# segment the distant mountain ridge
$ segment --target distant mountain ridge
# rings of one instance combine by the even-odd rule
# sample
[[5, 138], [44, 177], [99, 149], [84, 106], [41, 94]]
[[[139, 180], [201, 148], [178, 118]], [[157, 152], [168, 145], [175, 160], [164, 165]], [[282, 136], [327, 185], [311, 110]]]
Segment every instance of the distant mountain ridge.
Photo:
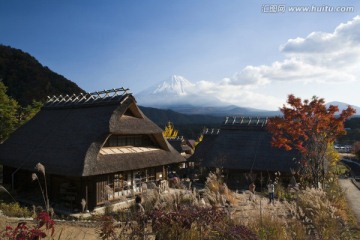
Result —
[[183, 105], [181, 106], [170, 106], [172, 111], [173, 110], [180, 113], [193, 115], [191, 114], [205, 115], [220, 116], [224, 117], [225, 116], [240, 116], [238, 115], [247, 116], [257, 116], [261, 117], [264, 116], [268, 117], [281, 115], [280, 111], [271, 111], [263, 110], [248, 108], [238, 107], [234, 105], [223, 106], [219, 107], [210, 107], [212, 106], [206, 107], [187, 105]]
[[204, 93], [198, 90], [196, 84], [192, 83], [184, 77], [177, 75], [173, 75], [165, 80], [154, 85], [134, 95], [141, 106], [165, 109], [170, 109], [177, 112], [185, 114], [196, 114], [220, 116], [237, 115], [260, 116], [272, 116], [279, 115], [279, 111], [270, 111], [236, 106], [232, 104], [225, 102], [217, 97], [215, 94]]
[[169, 121], [173, 123], [175, 127], [175, 129], [179, 130], [179, 135], [185, 136], [188, 138], [195, 139], [200, 136], [201, 133], [204, 128], [220, 128], [222, 123], [225, 119], [224, 117], [196, 114], [191, 115], [189, 114], [184, 114], [176, 112], [172, 110], [164, 109], [160, 109], [140, 106], [141, 111], [150, 119], [161, 128], [164, 128]]
[[47, 96], [54, 95], [79, 93], [84, 92], [78, 85], [62, 76], [52, 71], [47, 67], [41, 64], [31, 55], [20, 50], [8, 46], [0, 45], [0, 80], [4, 83], [7, 88], [7, 94], [19, 102], [23, 106], [31, 104], [32, 100], [45, 101]]
[[[197, 84], [192, 83], [184, 77], [177, 75], [172, 75], [171, 77], [152, 86], [134, 95], [135, 96], [139, 104], [143, 106], [161, 109], [170, 109], [176, 112], [193, 115], [194, 114], [218, 116], [249, 116], [270, 117], [282, 115], [280, 111], [273, 111], [237, 106], [230, 103], [227, 103], [217, 98], [216, 94], [210, 94], [199, 91]], [[327, 104], [328, 107], [331, 104], [339, 106], [340, 111], [347, 108], [348, 104], [340, 102], [332, 102]], [[360, 107], [351, 106], [357, 110], [357, 115], [360, 114]]]
[[221, 125], [222, 121], [224, 121], [224, 117], [218, 116], [214, 116], [199, 114], [185, 114], [166, 109], [160, 109], [140, 106], [140, 108], [145, 115], [160, 126], [164, 126], [168, 121], [170, 121], [176, 125], [181, 124], [179, 125], [194, 124], [207, 124], [205, 123]]
[[356, 115], [360, 115], [360, 108], [359, 106], [351, 105], [347, 103], [337, 101], [333, 101], [325, 104], [327, 105], [325, 106], [329, 107], [331, 105], [338, 106], [340, 112], [344, 110], [349, 106], [350, 106], [356, 110], [355, 116]]

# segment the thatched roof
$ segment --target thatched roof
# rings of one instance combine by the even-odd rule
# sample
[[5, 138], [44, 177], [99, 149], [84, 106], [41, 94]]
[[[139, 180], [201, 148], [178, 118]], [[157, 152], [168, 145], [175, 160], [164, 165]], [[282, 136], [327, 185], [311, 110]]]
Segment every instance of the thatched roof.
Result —
[[185, 140], [183, 136], [179, 137], [171, 138], [167, 138], [167, 140], [171, 145], [174, 149], [175, 149], [180, 153], [188, 151], [191, 151], [192, 149], [188, 144], [187, 146], [187, 141]]
[[[185, 161], [170, 145], [162, 136], [162, 130], [145, 116], [137, 106], [134, 97], [126, 92], [121, 95], [105, 96], [94, 96], [59, 98], [52, 98], [34, 118], [14, 132], [10, 138], [0, 145], [0, 160], [3, 165], [29, 170], [33, 170], [36, 164], [40, 162], [45, 166], [48, 173], [71, 176], [88, 176], [170, 164]], [[100, 150], [107, 139], [112, 134], [124, 135], [143, 134], [149, 135], [155, 140], [158, 147], [156, 151], [126, 153], [106, 155], [100, 154]]]
[[282, 149], [275, 148], [271, 146], [271, 134], [267, 132], [265, 127], [267, 120], [266, 118], [237, 118], [226, 119], [220, 130], [208, 130], [203, 139], [197, 146], [193, 155], [189, 161], [194, 161], [201, 162], [202, 166], [211, 167], [222, 167], [228, 169], [234, 169], [248, 171], [273, 171], [290, 172], [290, 168], [296, 169], [299, 156], [297, 152], [293, 151], [286, 151]]

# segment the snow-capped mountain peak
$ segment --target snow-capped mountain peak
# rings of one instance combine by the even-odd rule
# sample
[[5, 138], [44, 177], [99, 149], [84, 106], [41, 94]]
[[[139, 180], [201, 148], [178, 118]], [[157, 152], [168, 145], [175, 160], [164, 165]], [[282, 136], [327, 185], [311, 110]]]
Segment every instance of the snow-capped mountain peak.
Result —
[[192, 83], [184, 77], [177, 75], [173, 75], [167, 79], [144, 90], [135, 95], [137, 100], [140, 105], [145, 106], [149, 106], [163, 108], [170, 106], [177, 105], [190, 105], [211, 106], [216, 105], [223, 104], [220, 100], [215, 97], [211, 97], [198, 91], [196, 83]]
[[170, 78], [157, 85], [156, 89], [151, 92], [154, 94], [164, 94], [169, 93], [174, 94], [180, 96], [184, 96], [188, 94], [191, 89], [195, 85], [185, 78], [181, 76], [176, 75], [172, 75]]

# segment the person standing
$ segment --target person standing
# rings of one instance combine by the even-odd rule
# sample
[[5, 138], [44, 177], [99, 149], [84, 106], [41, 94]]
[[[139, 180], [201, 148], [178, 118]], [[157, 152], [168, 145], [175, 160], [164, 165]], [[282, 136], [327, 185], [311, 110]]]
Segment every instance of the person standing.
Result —
[[249, 191], [254, 194], [255, 194], [255, 190], [256, 186], [254, 182], [252, 182], [249, 186]]
[[249, 200], [252, 201], [255, 199], [254, 193], [255, 195], [255, 190], [256, 186], [254, 182], [252, 182], [249, 186], [249, 191], [251, 192], [250, 195]]
[[139, 214], [144, 214], [145, 212], [145, 210], [141, 203], [142, 201], [142, 200], [141, 196], [137, 195], [135, 198], [135, 205], [136, 209]]
[[275, 188], [274, 184], [270, 179], [270, 181], [267, 187], [268, 187], [269, 200], [269, 204], [272, 202], [274, 205], [274, 196]]

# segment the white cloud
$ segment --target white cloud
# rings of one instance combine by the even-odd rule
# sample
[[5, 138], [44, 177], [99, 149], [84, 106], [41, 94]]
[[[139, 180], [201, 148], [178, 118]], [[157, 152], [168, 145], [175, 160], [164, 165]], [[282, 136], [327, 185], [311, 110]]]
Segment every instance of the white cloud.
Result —
[[[193, 84], [186, 89], [189, 94], [186, 98], [190, 101], [200, 103], [230, 103], [239, 106], [256, 108], [274, 110], [284, 103], [286, 99], [279, 99], [295, 91], [301, 92], [304, 94], [315, 94], [331, 85], [328, 84], [340, 84], [357, 81], [360, 76], [360, 72], [359, 68], [360, 62], [360, 15], [345, 23], [341, 24], [331, 33], [321, 32], [314, 32], [303, 38], [299, 37], [294, 39], [290, 39], [280, 47], [280, 51], [284, 54], [284, 59], [276, 61], [269, 65], [247, 66], [232, 76], [223, 79], [217, 83], [203, 80]], [[313, 84], [312, 88], [301, 88], [306, 84]], [[318, 87], [315, 91], [313, 86]], [[282, 91], [280, 93], [274, 89]]]
[[274, 81], [294, 81], [308, 83], [314, 82], [319, 83], [334, 83], [354, 81], [360, 77], [358, 67], [360, 63], [360, 15], [350, 21], [339, 25], [332, 33], [318, 32], [310, 33], [306, 38], [300, 38], [290, 39], [279, 48], [285, 55], [285, 59], [280, 61], [275, 62], [270, 65], [251, 66], [247, 66], [239, 72], [235, 74], [230, 78], [224, 78], [222, 82], [224, 84], [248, 86], [256, 87], [268, 84]]
[[315, 32], [310, 33], [306, 38], [302, 38], [290, 39], [283, 45], [280, 48], [281, 51], [287, 53], [300, 53], [298, 54], [314, 53], [330, 55], [335, 54], [339, 52], [349, 51], [350, 48], [354, 48], [358, 49], [360, 41], [360, 16], [356, 16], [356, 17], [346, 23], [342, 23], [337, 27], [335, 29], [333, 33]]
[[263, 68], [267, 66], [263, 66], [257, 67], [252, 66], [248, 66], [243, 69], [243, 70], [239, 72], [234, 74], [231, 78], [224, 78], [222, 81], [223, 84], [244, 85], [242, 86], [260, 85], [264, 85], [268, 83], [269, 83], [269, 81], [263, 73]]
[[231, 78], [227, 78], [223, 79], [222, 84], [239, 85], [255, 88], [259, 86], [265, 85], [274, 81], [294, 81], [308, 83], [312, 82], [323, 83], [336, 83], [346, 81], [353, 81], [357, 78], [353, 74], [335, 68], [330, 68], [325, 65], [319, 64], [314, 64], [310, 61], [306, 61], [303, 59], [293, 57], [281, 61], [277, 61], [270, 65], [252, 66], [246, 66], [246, 74], [243, 74], [244, 71], [236, 74]]
[[238, 106], [255, 108], [260, 109], [272, 110], [276, 110], [277, 107], [282, 105], [283, 100], [276, 97], [262, 94], [256, 92], [248, 89], [241, 88], [240, 86], [236, 87], [229, 85], [224, 85], [220, 87], [221, 92], [219, 90], [218, 98], [225, 102], [227, 102]]
[[318, 53], [331, 52], [338, 48], [338, 43], [335, 38], [334, 34], [319, 32], [313, 32], [310, 34], [305, 38], [301, 38], [299, 37], [295, 39], [289, 39], [285, 44], [280, 46], [280, 51], [284, 52], [293, 53], [298, 53], [302, 54], [311, 53]]
[[276, 106], [281, 106], [284, 100], [275, 97], [254, 92], [248, 86], [227, 84], [225, 79], [222, 82], [218, 83], [207, 81], [203, 81], [197, 82], [191, 92], [197, 91], [196, 92], [204, 97], [215, 98], [224, 103], [245, 107], [270, 110], [276, 110]]
[[[296, 82], [296, 86], [313, 83], [322, 85], [327, 84], [333, 84], [356, 81], [360, 76], [360, 72], [359, 68], [360, 62], [360, 15], [350, 21], [340, 24], [332, 33], [322, 32], [314, 32], [303, 38], [299, 37], [294, 39], [290, 39], [280, 47], [280, 51], [284, 54], [284, 59], [276, 61], [269, 65], [247, 66], [240, 71], [236, 73], [231, 77], [224, 78], [216, 87], [219, 91], [218, 98], [224, 101], [232, 103], [241, 106], [246, 106], [265, 109], [274, 109], [274, 106], [281, 106], [284, 100], [276, 97], [276, 93], [262, 94], [258, 93], [259, 88], [268, 88], [269, 84], [273, 82], [281, 82], [285, 83]], [[203, 82], [201, 86], [210, 88], [211, 84]], [[197, 86], [199, 90], [202, 87]]]

